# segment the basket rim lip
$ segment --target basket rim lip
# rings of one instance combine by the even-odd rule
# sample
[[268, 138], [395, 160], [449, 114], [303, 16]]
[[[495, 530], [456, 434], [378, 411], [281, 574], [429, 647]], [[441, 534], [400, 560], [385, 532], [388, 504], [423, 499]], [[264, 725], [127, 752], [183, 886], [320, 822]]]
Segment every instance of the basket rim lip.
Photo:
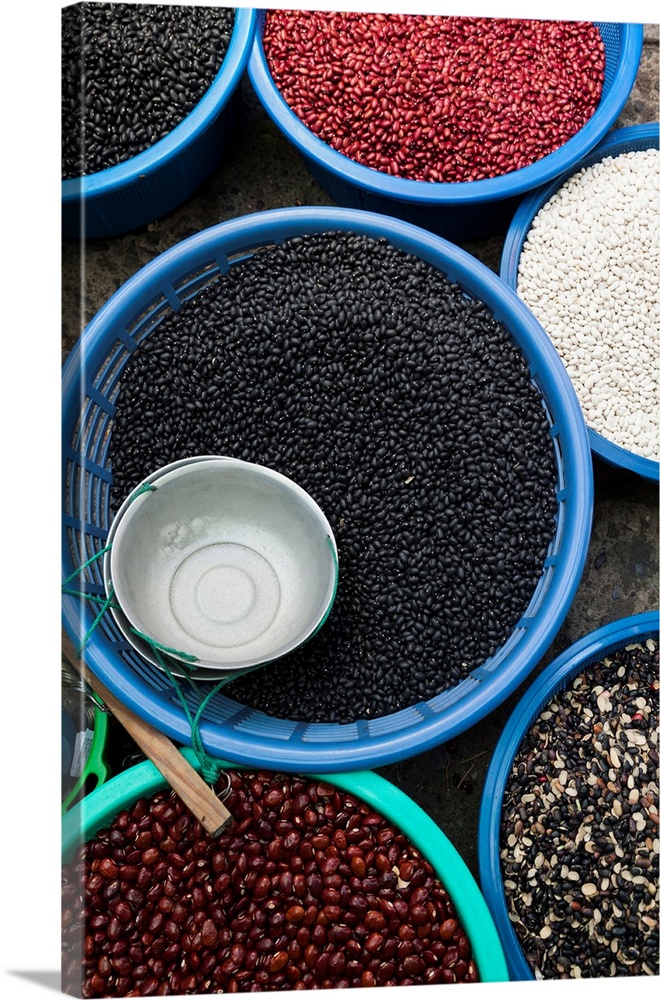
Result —
[[185, 154], [188, 149], [222, 112], [235, 91], [246, 67], [256, 24], [256, 10], [245, 7], [236, 7], [234, 24], [225, 56], [213, 81], [195, 106], [178, 125], [152, 145], [129, 159], [94, 173], [66, 179], [61, 181], [62, 205], [118, 191], [131, 184], [138, 182], [175, 157]]
[[[493, 921], [477, 883], [459, 852], [435, 821], [403, 791], [382, 776], [366, 769], [351, 772], [318, 774], [305, 772], [305, 777], [330, 783], [364, 801], [391, 822], [395, 823], [433, 867], [449, 895], [470, 940], [481, 983], [507, 981], [508, 976], [504, 952]], [[120, 773], [92, 791], [64, 817], [62, 825], [62, 854], [65, 859], [85, 837], [91, 837], [126, 804], [166, 786], [165, 780], [150, 761], [144, 761]], [[219, 766], [240, 770], [259, 769], [253, 764], [239, 765], [219, 758]], [[180, 751], [196, 770], [200, 769], [199, 761], [190, 747]]]
[[503, 795], [513, 759], [524, 736], [539, 713], [555, 693], [598, 656], [604, 656], [630, 641], [658, 636], [660, 629], [660, 611], [652, 610], [613, 621], [583, 636], [558, 655], [539, 675], [517, 704], [499, 738], [489, 764], [482, 792], [477, 832], [480, 884], [504, 947], [511, 979], [535, 979], [508, 916], [498, 855], [499, 836]]
[[[103, 360], [106, 327], [121, 329], [123, 319], [136, 315], [136, 294], [145, 302], [153, 297], [142, 288], [162, 287], [162, 277], [187, 260], [215, 259], [218, 239], [230, 246], [250, 235], [251, 244], [241, 243], [245, 250], [268, 243], [283, 225], [287, 227], [287, 236], [341, 229], [385, 237], [422, 257], [453, 277], [458, 273], [462, 287], [488, 303], [498, 319], [505, 310], [509, 328], [520, 347], [522, 334], [511, 331], [511, 324], [525, 330], [529, 350], [552, 384], [554, 419], [564, 430], [563, 462], [574, 465], [573, 480], [564, 491], [567, 510], [562, 538], [563, 558], [554, 565], [549, 596], [523, 635], [491, 675], [440, 712], [426, 702], [418, 703], [416, 721], [410, 722], [411, 708], [383, 717], [402, 726], [384, 731], [375, 719], [376, 733], [365, 732], [360, 723], [297, 723], [296, 746], [269, 733], [255, 736], [224, 727], [219, 741], [216, 725], [202, 722], [200, 732], [208, 747], [239, 761], [254, 761], [257, 746], [264, 766], [300, 767], [302, 763], [327, 770], [382, 765], [423, 751], [465, 730], [465, 714], [469, 712], [469, 726], [483, 718], [517, 687], [539, 660], [560, 626], [576, 591], [586, 557], [593, 506], [593, 475], [586, 428], [575, 392], [554, 348], [531, 312], [495, 273], [471, 255], [443, 239], [402, 220], [361, 210], [313, 206], [270, 210], [226, 221], [193, 235], [153, 259], [116, 291], [92, 320], [66, 360], [63, 373], [63, 411], [77, 417], [80, 402], [82, 351], [87, 352], [90, 366]], [[138, 714], [145, 715], [144, 694], [151, 704], [148, 720], [174, 738], [188, 744], [191, 736], [181, 710], [158, 694], [156, 713], [152, 704], [157, 693], [137, 678], [131, 683], [118, 674], [111, 658], [93, 636], [87, 648], [91, 666], [101, 679]], [[73, 598], [64, 597], [62, 621], [76, 643], [93, 621]], [[63, 542], [63, 577], [71, 573], [64, 525]], [[249, 709], [253, 718], [273, 719]], [[65, 462], [69, 441], [62, 441]], [[303, 726], [307, 741], [297, 734]], [[337, 738], [334, 745], [329, 741], [328, 732]]]
[[[610, 155], [626, 151], [630, 144], [641, 144], [637, 148], [652, 148], [653, 139], [660, 148], [660, 125], [657, 121], [622, 127], [610, 132], [579, 161], [538, 190], [532, 191], [525, 197], [516, 210], [507, 229], [502, 251], [499, 273], [503, 280], [515, 291], [517, 286], [517, 270], [524, 241], [534, 218], [549, 199], [572, 175]], [[607, 464], [626, 469], [645, 479], [656, 482], [660, 480], [660, 461], [635, 453], [615, 443], [593, 428], [587, 427], [592, 451]]]
[[262, 38], [262, 23], [267, 10], [257, 10], [257, 19], [253, 41], [247, 64], [247, 72], [256, 94], [269, 116], [304, 157], [339, 181], [364, 190], [370, 194], [402, 202], [437, 207], [478, 206], [481, 202], [496, 201], [520, 195], [543, 184], [591, 149], [611, 127], [626, 102], [635, 80], [641, 58], [643, 42], [643, 24], [634, 23], [594, 22], [597, 26], [618, 27], [621, 37], [621, 51], [615, 72], [605, 100], [601, 99], [595, 112], [576, 134], [558, 149], [524, 168], [491, 178], [468, 182], [440, 182], [418, 181], [393, 176], [358, 163], [330, 147], [313, 133], [292, 111], [276, 87], [267, 65]]

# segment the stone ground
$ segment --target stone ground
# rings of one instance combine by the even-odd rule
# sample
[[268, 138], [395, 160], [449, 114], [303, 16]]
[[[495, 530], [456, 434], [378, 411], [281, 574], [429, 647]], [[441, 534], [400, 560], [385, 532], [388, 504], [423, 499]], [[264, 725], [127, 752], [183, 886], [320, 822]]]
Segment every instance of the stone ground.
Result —
[[[297, 153], [277, 131], [259, 105], [246, 78], [243, 82], [243, 113], [234, 147], [208, 182], [189, 201], [167, 217], [130, 234], [80, 245], [68, 240], [62, 246], [62, 355], [64, 359], [89, 320], [125, 280], [158, 254], [187, 237], [222, 220], [262, 210], [293, 205], [333, 204], [308, 174]], [[548, 662], [579, 637], [614, 620], [658, 607], [658, 485], [595, 462], [595, 500], [591, 541], [583, 575], [572, 606], [553, 644], [530, 678], [529, 683]], [[429, 813], [458, 849], [474, 876], [478, 878], [477, 855], [478, 810], [485, 774], [500, 732], [523, 692], [521, 688], [502, 705], [461, 737], [409, 760], [383, 767], [379, 772], [400, 787]], [[617, 122], [616, 127], [658, 120], [658, 25], [645, 27], [645, 41], [639, 72], [632, 93]], [[498, 237], [464, 246], [493, 270], [498, 270], [502, 239]]]

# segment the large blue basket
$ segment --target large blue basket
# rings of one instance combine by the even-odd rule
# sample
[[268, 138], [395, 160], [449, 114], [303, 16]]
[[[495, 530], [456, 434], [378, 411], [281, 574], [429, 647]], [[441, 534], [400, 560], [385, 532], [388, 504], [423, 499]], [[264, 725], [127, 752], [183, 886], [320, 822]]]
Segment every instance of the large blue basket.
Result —
[[596, 22], [605, 46], [606, 65], [601, 99], [593, 116], [567, 143], [534, 164], [501, 176], [472, 182], [437, 183], [398, 178], [358, 163], [330, 147], [305, 126], [289, 107], [275, 85], [266, 60], [262, 37], [265, 12], [260, 10], [248, 66], [250, 80], [265, 110], [290, 142], [297, 148], [313, 178], [338, 205], [393, 215], [432, 231], [457, 243], [504, 231], [522, 197], [530, 191], [548, 182], [583, 157], [614, 124], [630, 93], [638, 70], [643, 40], [643, 25]]
[[197, 105], [177, 127], [149, 148], [128, 160], [93, 174], [62, 181], [62, 236], [66, 239], [110, 237], [135, 229], [160, 218], [180, 205], [209, 177], [228, 148], [235, 130], [240, 99], [239, 85], [247, 64], [256, 22], [256, 12], [248, 8], [237, 8], [230, 43], [215, 80]]
[[[204, 711], [200, 734], [208, 751], [236, 761], [286, 769], [344, 770], [381, 765], [419, 753], [462, 732], [501, 703], [536, 665], [564, 619], [580, 579], [589, 541], [593, 494], [591, 461], [586, 430], [575, 392], [554, 348], [529, 310], [497, 275], [461, 249], [406, 223], [388, 217], [346, 209], [314, 207], [280, 209], [234, 219], [201, 232], [168, 250], [140, 270], [110, 298], [85, 330], [68, 359], [63, 374], [63, 569], [65, 578], [102, 548], [109, 532], [112, 473], [108, 456], [115, 404], [123, 369], [135, 349], [172, 311], [257, 247], [275, 244], [296, 235], [333, 230], [359, 232], [375, 238], [382, 238], [432, 264], [469, 294], [490, 306], [522, 351], [547, 408], [557, 467], [557, 529], [546, 556], [543, 573], [528, 607], [502, 649], [458, 685], [428, 701], [384, 717], [347, 724], [307, 724], [265, 715], [216, 692]], [[136, 655], [107, 613], [85, 647], [90, 667], [106, 685], [134, 711], [173, 738], [189, 745], [192, 739], [186, 716], [164, 672]], [[74, 596], [64, 596], [64, 623], [75, 643], [92, 626], [95, 611]], [[85, 570], [81, 590], [103, 595], [102, 570], [98, 559]], [[193, 713], [201, 699], [191, 691], [187, 699]]]
[[[525, 240], [536, 215], [561, 186], [575, 173], [609, 156], [617, 156], [631, 151], [658, 148], [660, 144], [660, 129], [657, 122], [621, 128], [612, 132], [587, 155], [540, 190], [532, 193], [523, 200], [513, 217], [503, 247], [500, 266], [500, 276], [512, 289], [516, 290], [519, 264]], [[610, 441], [590, 426], [588, 432], [593, 453], [609, 465], [629, 470], [646, 479], [658, 482], [660, 478], [660, 462], [634, 453]]]
[[488, 769], [482, 793], [478, 832], [478, 858], [481, 887], [504, 947], [510, 976], [514, 980], [534, 980], [535, 976], [526, 958], [509, 917], [502, 877], [499, 853], [502, 803], [515, 755], [525, 735], [548, 703], [557, 692], [564, 690], [577, 675], [629, 643], [658, 637], [660, 620], [658, 610], [615, 621], [583, 637], [558, 656], [539, 676], [518, 703], [499, 739]]

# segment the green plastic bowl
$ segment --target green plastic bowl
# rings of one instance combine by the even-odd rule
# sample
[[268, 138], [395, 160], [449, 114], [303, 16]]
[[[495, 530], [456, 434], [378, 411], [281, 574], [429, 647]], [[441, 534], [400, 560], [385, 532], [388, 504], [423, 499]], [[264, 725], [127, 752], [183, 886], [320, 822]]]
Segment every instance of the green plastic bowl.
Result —
[[[399, 828], [417, 848], [434, 869], [450, 897], [471, 944], [480, 982], [501, 982], [509, 980], [504, 952], [492, 918], [480, 890], [461, 856], [431, 818], [405, 794], [385, 779], [370, 771], [364, 770], [337, 774], [310, 774], [305, 776], [331, 784], [365, 802]], [[97, 832], [108, 826], [120, 811], [131, 806], [139, 797], [149, 797], [167, 785], [164, 779], [152, 762], [145, 761], [122, 772], [94, 790], [64, 816], [62, 830], [62, 862], [69, 861], [80, 844], [94, 837]], [[189, 747], [180, 752], [199, 771], [199, 762]], [[246, 770], [250, 768], [219, 760], [218, 765], [229, 769]]]

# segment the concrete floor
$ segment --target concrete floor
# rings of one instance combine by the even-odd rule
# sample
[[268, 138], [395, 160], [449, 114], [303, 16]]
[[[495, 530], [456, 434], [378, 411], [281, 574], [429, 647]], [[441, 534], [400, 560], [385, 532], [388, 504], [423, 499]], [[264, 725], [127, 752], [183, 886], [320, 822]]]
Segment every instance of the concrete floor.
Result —
[[[83, 248], [74, 242], [65, 242], [62, 249], [63, 361], [84, 327], [112, 293], [140, 267], [177, 242], [217, 222], [252, 212], [293, 205], [333, 204], [310, 177], [297, 154], [267, 118], [244, 77], [243, 84], [243, 115], [234, 147], [212, 177], [192, 199], [170, 215], [135, 232], [107, 240], [89, 241]], [[534, 672], [532, 679], [550, 660], [579, 637], [608, 622], [658, 607], [658, 485], [595, 463], [595, 501], [592, 538], [583, 576], [572, 607], [550, 650]], [[521, 694], [521, 688], [511, 698], [463, 736], [412, 759], [382, 768], [380, 772], [410, 795], [433, 817], [462, 855], [474, 876], [478, 878], [476, 839], [479, 802], [487, 767], [501, 730]], [[616, 127], [658, 120], [658, 25], [645, 28], [645, 43], [638, 78]], [[498, 237], [466, 245], [466, 249], [497, 271], [503, 238]]]

